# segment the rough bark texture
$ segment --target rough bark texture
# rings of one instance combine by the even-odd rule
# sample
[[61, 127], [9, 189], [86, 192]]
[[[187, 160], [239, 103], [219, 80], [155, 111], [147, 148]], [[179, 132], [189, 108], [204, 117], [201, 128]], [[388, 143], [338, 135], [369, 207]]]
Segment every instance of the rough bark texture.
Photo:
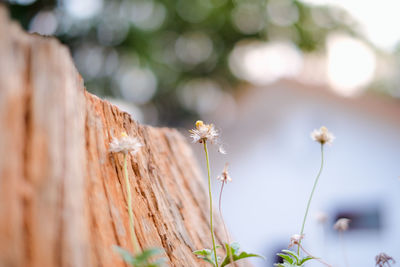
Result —
[[[125, 130], [130, 136], [137, 136], [144, 145], [136, 155], [129, 157], [128, 169], [132, 190], [134, 216], [136, 221], [135, 231], [142, 248], [159, 247], [164, 248], [168, 266], [207, 266], [192, 254], [193, 250], [211, 246], [208, 221], [208, 202], [205, 185], [188, 144], [176, 130], [138, 125], [127, 113], [85, 91], [82, 78], [75, 69], [67, 49], [54, 39], [24, 33], [15, 23], [10, 22], [4, 8], [0, 6], [0, 218], [0, 266], [25, 266], [36, 267], [59, 266], [127, 266], [112, 249], [113, 244], [132, 250], [129, 234], [129, 225], [126, 196], [126, 188], [123, 176], [123, 155], [108, 153], [110, 139]], [[222, 227], [216, 217], [216, 241], [221, 244], [223, 239]]]

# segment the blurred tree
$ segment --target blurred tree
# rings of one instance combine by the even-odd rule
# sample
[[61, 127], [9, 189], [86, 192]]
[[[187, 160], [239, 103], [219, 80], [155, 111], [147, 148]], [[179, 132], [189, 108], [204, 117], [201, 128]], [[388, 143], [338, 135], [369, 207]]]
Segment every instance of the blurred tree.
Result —
[[[224, 93], [234, 91], [240, 79], [233, 74], [229, 66], [229, 55], [237, 44], [244, 40], [257, 40], [265, 42], [277, 40], [289, 41], [303, 51], [311, 51], [323, 48], [325, 39], [329, 32], [339, 29], [349, 31], [348, 23], [343, 12], [325, 7], [308, 6], [300, 1], [292, 0], [125, 0], [82, 0], [9, 0], [9, 6], [12, 16], [19, 21], [26, 29], [44, 34], [54, 35], [70, 48], [78, 68], [84, 78], [88, 90], [98, 95], [122, 98], [144, 111], [144, 115], [158, 113], [156, 123], [178, 126], [208, 112], [217, 105], [215, 101]], [[207, 99], [214, 102], [208, 105]]]

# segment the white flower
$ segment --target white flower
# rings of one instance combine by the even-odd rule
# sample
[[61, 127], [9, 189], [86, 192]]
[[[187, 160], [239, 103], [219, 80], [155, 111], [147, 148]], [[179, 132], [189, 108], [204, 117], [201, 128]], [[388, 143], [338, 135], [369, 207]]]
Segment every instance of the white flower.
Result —
[[209, 141], [212, 143], [216, 142], [219, 135], [219, 133], [215, 128], [213, 124], [204, 124], [204, 122], [200, 120], [198, 120], [195, 125], [195, 129], [189, 130], [190, 134], [191, 133], [190, 137], [192, 138], [194, 143], [202, 143], [205, 141]]
[[118, 139], [114, 137], [110, 143], [110, 147], [109, 151], [112, 152], [116, 153], [121, 152], [125, 154], [128, 153], [134, 154], [137, 153], [142, 145], [136, 137], [131, 137], [126, 134], [126, 132], [122, 132], [121, 134], [121, 138]]
[[299, 234], [295, 234], [291, 236], [290, 241], [289, 248], [293, 247], [295, 245], [299, 245], [301, 240], [304, 238], [304, 234], [300, 235]]
[[218, 137], [219, 139], [219, 131], [215, 128], [213, 124], [204, 124], [204, 122], [200, 120], [197, 120], [195, 124], [195, 129], [193, 129], [189, 130], [191, 139], [192, 138], [192, 143], [202, 143], [208, 141], [212, 144], [216, 144], [220, 146], [219, 147], [218, 151], [222, 154], [226, 154], [225, 150], [220, 143]]
[[221, 175], [217, 177], [217, 179], [224, 183], [227, 183], [232, 181], [232, 180], [229, 174], [227, 169], [228, 167], [228, 163], [226, 163], [222, 172]]
[[348, 230], [349, 226], [349, 224], [351, 221], [350, 219], [346, 218], [342, 218], [338, 219], [334, 225], [334, 229], [340, 232], [342, 232]]
[[317, 142], [321, 143], [322, 145], [326, 143], [331, 144], [335, 138], [335, 136], [330, 132], [328, 130], [325, 126], [323, 126], [319, 129], [315, 129], [311, 134], [311, 138]]

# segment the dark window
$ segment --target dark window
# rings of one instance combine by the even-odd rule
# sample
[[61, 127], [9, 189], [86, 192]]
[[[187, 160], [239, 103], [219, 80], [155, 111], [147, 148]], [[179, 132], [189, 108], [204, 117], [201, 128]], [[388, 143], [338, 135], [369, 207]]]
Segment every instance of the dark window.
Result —
[[349, 230], [374, 230], [378, 231], [382, 228], [381, 215], [381, 209], [377, 206], [371, 206], [369, 205], [365, 207], [349, 208], [345, 208], [339, 209], [334, 215], [334, 222], [341, 218], [347, 218], [351, 220], [349, 226]]

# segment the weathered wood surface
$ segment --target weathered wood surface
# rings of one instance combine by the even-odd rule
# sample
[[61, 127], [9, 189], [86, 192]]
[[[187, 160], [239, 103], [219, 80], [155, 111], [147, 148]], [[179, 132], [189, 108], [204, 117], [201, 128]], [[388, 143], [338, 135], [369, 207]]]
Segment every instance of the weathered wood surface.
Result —
[[[132, 250], [129, 234], [129, 225], [124, 181], [122, 172], [123, 156], [108, 153], [110, 139], [125, 130], [129, 135], [138, 137], [145, 146], [133, 157], [129, 157], [128, 170], [133, 191], [134, 215], [136, 222], [135, 229], [141, 248], [158, 247], [164, 248], [168, 266], [207, 266], [192, 254], [193, 250], [211, 246], [208, 222], [208, 202], [205, 185], [189, 146], [182, 135], [172, 129], [143, 126], [134, 121], [130, 115], [85, 91], [82, 78], [76, 70], [67, 49], [55, 39], [26, 34], [14, 23], [9, 21], [5, 8], [0, 6], [0, 266], [25, 266], [36, 267], [59, 266], [127, 266], [112, 249], [113, 244]], [[223, 237], [221, 225], [216, 217], [216, 236], [218, 243], [222, 243]]]

